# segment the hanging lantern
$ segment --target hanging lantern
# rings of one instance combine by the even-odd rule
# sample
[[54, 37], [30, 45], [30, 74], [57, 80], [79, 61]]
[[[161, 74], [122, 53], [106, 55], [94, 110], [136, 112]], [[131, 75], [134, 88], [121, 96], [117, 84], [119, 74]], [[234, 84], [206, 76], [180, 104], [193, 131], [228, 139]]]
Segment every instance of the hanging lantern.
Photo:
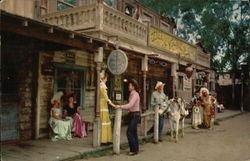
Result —
[[186, 70], [185, 68], [185, 73], [188, 78], [190, 78], [192, 76], [193, 72], [193, 68], [192, 67], [191, 68], [192, 64], [188, 64]]

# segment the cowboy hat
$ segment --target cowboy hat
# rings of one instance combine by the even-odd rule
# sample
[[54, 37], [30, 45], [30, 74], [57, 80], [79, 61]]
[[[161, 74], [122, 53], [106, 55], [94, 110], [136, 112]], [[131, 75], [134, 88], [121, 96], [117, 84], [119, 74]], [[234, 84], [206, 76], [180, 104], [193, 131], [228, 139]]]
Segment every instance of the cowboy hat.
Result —
[[158, 89], [160, 86], [164, 86], [166, 84], [161, 82], [162, 81], [157, 81], [155, 88], [156, 89]]

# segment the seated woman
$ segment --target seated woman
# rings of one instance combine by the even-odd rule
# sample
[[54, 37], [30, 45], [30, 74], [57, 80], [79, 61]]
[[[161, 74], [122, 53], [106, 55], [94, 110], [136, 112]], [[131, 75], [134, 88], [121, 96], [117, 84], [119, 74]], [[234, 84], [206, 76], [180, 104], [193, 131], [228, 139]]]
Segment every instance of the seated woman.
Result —
[[61, 101], [60, 101], [63, 94], [62, 92], [57, 92], [53, 97], [51, 100], [52, 106], [50, 113], [50, 117], [49, 124], [54, 134], [54, 135], [51, 139], [53, 140], [51, 141], [62, 140], [68, 140], [72, 139], [71, 131], [72, 119], [70, 118], [65, 118], [65, 120], [62, 116]]
[[81, 116], [78, 114], [80, 113], [78, 109], [76, 104], [74, 102], [74, 95], [70, 95], [68, 98], [68, 100], [65, 106], [64, 107], [64, 115], [67, 116], [71, 117], [73, 118], [73, 122], [72, 131], [74, 134], [74, 136], [77, 136], [81, 138], [87, 137], [87, 134], [85, 128], [85, 123], [81, 120]]

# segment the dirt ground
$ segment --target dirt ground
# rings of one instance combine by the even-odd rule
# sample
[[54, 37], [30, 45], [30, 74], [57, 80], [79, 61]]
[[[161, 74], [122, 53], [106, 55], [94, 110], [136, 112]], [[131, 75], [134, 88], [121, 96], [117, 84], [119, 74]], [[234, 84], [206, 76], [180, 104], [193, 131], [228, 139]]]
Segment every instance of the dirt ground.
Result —
[[170, 137], [166, 135], [163, 142], [158, 144], [148, 143], [140, 146], [140, 153], [135, 156], [131, 156], [125, 155], [129, 149], [122, 151], [120, 155], [106, 156], [98, 158], [92, 158], [86, 159], [92, 161], [250, 161], [250, 113], [248, 113], [222, 122], [221, 121], [219, 126], [216, 126], [214, 130], [207, 130], [203, 129], [195, 130], [190, 128], [186, 129], [184, 138], [180, 138], [178, 143], [170, 142]]

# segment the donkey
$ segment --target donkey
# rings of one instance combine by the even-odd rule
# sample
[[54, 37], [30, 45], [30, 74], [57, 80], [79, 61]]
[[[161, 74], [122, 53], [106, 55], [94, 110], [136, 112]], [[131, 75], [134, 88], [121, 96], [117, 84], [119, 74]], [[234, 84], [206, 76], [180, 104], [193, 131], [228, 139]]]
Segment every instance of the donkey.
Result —
[[185, 118], [188, 114], [188, 110], [185, 109], [186, 105], [186, 102], [181, 98], [173, 98], [169, 100], [164, 104], [161, 105], [167, 107], [166, 112], [168, 113], [169, 117], [169, 121], [171, 129], [171, 140], [174, 139], [174, 131], [175, 133], [175, 142], [178, 142], [178, 138], [179, 122], [181, 122], [181, 128], [180, 126], [181, 132], [181, 136], [184, 137], [184, 124]]

